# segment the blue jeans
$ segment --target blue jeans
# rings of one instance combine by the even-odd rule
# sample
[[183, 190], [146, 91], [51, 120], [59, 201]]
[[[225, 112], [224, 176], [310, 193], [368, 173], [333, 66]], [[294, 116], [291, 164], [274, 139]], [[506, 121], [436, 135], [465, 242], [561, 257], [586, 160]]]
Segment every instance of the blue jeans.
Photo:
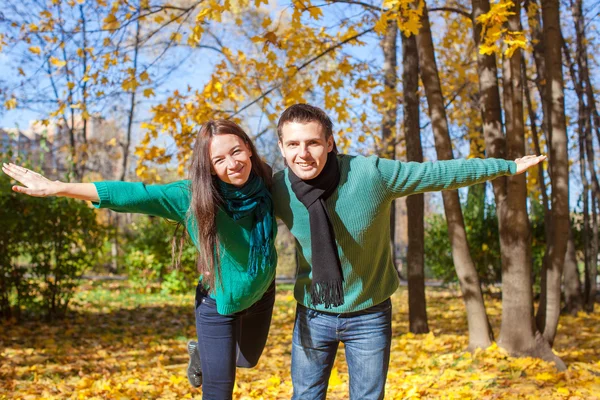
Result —
[[247, 309], [234, 314], [222, 315], [217, 312], [215, 300], [208, 296], [199, 288], [196, 293], [196, 327], [198, 339], [198, 347], [201, 360], [203, 380], [202, 388], [203, 398], [212, 400], [231, 399], [235, 381], [236, 367], [251, 368], [257, 364], [265, 346], [269, 330], [275, 297], [275, 286], [274, 281], [262, 298]]
[[391, 301], [388, 297], [384, 302], [359, 312], [336, 314], [322, 312], [309, 309], [299, 304], [297, 306], [292, 348], [292, 381], [294, 390], [293, 399], [303, 399], [310, 400], [325, 399], [329, 378], [340, 341], [344, 343], [349, 376], [350, 399], [362, 400], [383, 399], [390, 356], [391, 338]]

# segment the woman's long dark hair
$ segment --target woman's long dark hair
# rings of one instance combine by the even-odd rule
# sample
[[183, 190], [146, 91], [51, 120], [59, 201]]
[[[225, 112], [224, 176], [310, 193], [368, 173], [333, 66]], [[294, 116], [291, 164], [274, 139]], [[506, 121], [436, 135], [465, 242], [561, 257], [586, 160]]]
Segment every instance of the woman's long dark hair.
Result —
[[232, 134], [242, 139], [250, 150], [252, 155], [252, 171], [263, 180], [269, 188], [271, 184], [271, 168], [261, 160], [252, 141], [240, 126], [231, 121], [220, 119], [207, 121], [200, 129], [194, 146], [189, 174], [191, 185], [191, 200], [190, 211], [197, 225], [198, 247], [197, 270], [203, 277], [202, 282], [212, 290], [215, 286], [215, 276], [221, 277], [221, 271], [216, 221], [217, 210], [222, 201], [217, 186], [217, 176], [211, 174], [210, 146], [213, 137], [219, 135]]

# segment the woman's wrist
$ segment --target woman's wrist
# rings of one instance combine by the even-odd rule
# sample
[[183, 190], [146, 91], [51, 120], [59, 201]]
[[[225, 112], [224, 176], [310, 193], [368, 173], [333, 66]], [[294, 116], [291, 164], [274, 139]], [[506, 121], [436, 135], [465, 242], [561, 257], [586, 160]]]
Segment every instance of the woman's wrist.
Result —
[[69, 197], [69, 183], [66, 183], [57, 180], [53, 182], [54, 184], [51, 191], [55, 193], [48, 194], [51, 196], [68, 197]]

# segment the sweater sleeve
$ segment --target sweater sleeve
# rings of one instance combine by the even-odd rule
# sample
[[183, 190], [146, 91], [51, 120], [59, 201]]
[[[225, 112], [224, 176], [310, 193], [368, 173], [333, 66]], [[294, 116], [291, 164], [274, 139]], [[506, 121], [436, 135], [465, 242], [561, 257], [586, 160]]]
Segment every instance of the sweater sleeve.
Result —
[[160, 185], [147, 185], [140, 182], [105, 181], [93, 183], [96, 187], [100, 201], [91, 203], [98, 208], [107, 208], [118, 212], [141, 213], [170, 219], [179, 222], [183, 222], [189, 207], [191, 193], [189, 181], [179, 181], [168, 184]]
[[426, 192], [457, 189], [494, 179], [500, 176], [515, 174], [517, 166], [514, 161], [490, 158], [486, 159], [461, 159], [421, 163], [415, 162], [403, 162], [386, 159], [378, 158], [376, 164], [385, 186], [389, 191], [389, 195], [394, 198]]

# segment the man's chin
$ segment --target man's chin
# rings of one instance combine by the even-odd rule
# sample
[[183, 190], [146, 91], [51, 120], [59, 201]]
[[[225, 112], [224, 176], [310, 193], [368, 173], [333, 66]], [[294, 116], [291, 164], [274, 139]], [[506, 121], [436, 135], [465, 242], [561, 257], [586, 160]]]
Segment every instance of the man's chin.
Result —
[[318, 176], [318, 172], [316, 168], [312, 168], [308, 170], [297, 169], [295, 168], [292, 170], [296, 176], [303, 180], [308, 180], [316, 178]]

